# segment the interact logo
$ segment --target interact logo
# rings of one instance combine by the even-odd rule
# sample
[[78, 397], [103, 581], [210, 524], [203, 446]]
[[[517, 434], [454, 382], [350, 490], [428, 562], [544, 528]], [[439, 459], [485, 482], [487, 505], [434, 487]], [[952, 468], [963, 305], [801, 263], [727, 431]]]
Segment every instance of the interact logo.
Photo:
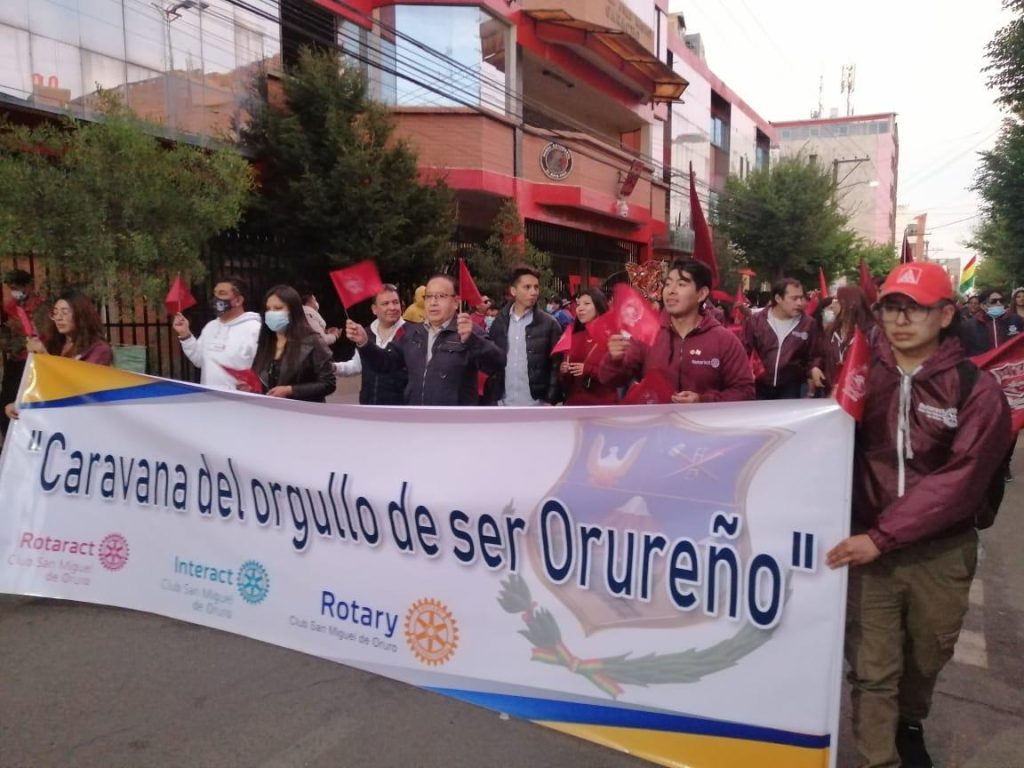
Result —
[[254, 560], [250, 560], [243, 563], [237, 573], [237, 589], [242, 598], [248, 603], [254, 605], [261, 603], [268, 596], [270, 584], [268, 572], [262, 564]]
[[451, 658], [458, 646], [459, 638], [458, 623], [453, 614], [444, 603], [432, 598], [425, 598], [415, 602], [406, 613], [404, 628], [405, 638], [413, 654], [424, 664], [434, 666], [444, 664]]
[[120, 533], [110, 533], [100, 541], [98, 556], [101, 564], [107, 571], [117, 571], [122, 569], [128, 562], [130, 550], [127, 540]]

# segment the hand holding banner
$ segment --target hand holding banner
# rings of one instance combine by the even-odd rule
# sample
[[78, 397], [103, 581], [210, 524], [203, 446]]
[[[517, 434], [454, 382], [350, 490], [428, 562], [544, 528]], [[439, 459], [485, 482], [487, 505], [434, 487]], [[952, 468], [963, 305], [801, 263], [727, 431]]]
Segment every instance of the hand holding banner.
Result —
[[332, 271], [329, 274], [343, 306], [347, 308], [359, 302], [376, 296], [384, 288], [374, 261], [366, 260], [348, 267]]

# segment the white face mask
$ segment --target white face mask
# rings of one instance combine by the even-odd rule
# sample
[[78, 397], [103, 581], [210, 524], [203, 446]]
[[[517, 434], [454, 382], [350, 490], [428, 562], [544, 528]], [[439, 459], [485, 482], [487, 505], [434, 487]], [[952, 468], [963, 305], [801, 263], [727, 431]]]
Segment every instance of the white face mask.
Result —
[[834, 321], [836, 316], [834, 311], [830, 309], [825, 309], [822, 314], [822, 318], [823, 322], [826, 326], [832, 324]]
[[13, 300], [17, 302], [23, 301], [26, 297], [26, 293], [19, 289], [11, 289], [10, 293]]

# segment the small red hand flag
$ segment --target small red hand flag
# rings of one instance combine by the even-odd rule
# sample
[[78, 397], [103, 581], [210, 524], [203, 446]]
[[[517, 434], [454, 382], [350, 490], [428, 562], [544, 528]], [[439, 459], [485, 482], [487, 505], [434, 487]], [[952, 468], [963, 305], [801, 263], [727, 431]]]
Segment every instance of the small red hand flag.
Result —
[[712, 288], [717, 288], [719, 284], [719, 275], [717, 263], [714, 254], [711, 233], [697, 194], [695, 176], [692, 161], [689, 166], [690, 174], [690, 198], [691, 226], [695, 235], [693, 254], [694, 260], [704, 263], [711, 270]]
[[859, 265], [860, 287], [864, 294], [870, 304], [874, 304], [878, 300], [877, 291], [877, 287], [870, 273], [870, 270], [862, 257]]
[[673, 387], [666, 372], [662, 369], [651, 369], [645, 376], [643, 380], [633, 385], [622, 399], [622, 404], [665, 404], [672, 403]]
[[22, 328], [23, 333], [27, 337], [37, 337], [39, 334], [25, 308], [20, 305], [15, 305], [13, 312]]
[[556, 344], [552, 349], [550, 355], [554, 355], [562, 353], [567, 353], [571, 350], [573, 331], [573, 324], [569, 324]]
[[344, 307], [347, 308], [359, 302], [376, 296], [382, 290], [383, 285], [374, 261], [366, 260], [351, 266], [333, 271], [329, 273], [334, 286]]
[[187, 284], [179, 273], [173, 281], [164, 301], [168, 316], [172, 316], [180, 313], [191, 307], [196, 305], [197, 301], [192, 294]]
[[476, 307], [482, 303], [482, 296], [477, 287], [463, 258], [459, 258], [459, 291], [461, 299], [465, 301], [471, 307]]
[[863, 415], [871, 362], [871, 351], [865, 335], [857, 328], [852, 342], [845, 355], [836, 387], [835, 396], [838, 404], [859, 423]]
[[223, 369], [240, 383], [248, 385], [251, 391], [258, 394], [263, 393], [264, 389], [262, 384], [255, 372], [250, 369], [236, 369], [221, 365]]
[[652, 306], [636, 289], [625, 283], [620, 283], [615, 287], [613, 312], [617, 315], [619, 330], [627, 332], [633, 338], [648, 346], [653, 344], [660, 328], [658, 313]]
[[823, 268], [819, 267], [819, 290], [820, 298], [823, 299], [829, 295], [828, 284]]

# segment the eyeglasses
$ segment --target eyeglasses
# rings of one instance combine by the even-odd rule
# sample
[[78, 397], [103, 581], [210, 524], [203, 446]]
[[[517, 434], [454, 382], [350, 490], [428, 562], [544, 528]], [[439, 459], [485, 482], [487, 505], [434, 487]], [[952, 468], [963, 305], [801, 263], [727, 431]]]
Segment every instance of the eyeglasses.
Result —
[[424, 294], [424, 298], [425, 302], [438, 301], [442, 301], [455, 295], [450, 293], [438, 293], [434, 294]]
[[1001, 305], [1004, 303], [1004, 299], [1001, 297], [990, 297], [986, 303], [990, 305]]
[[888, 322], [896, 322], [901, 313], [908, 323], [916, 323], [924, 321], [928, 316], [936, 307], [913, 304], [881, 304], [876, 311], [883, 321]]

